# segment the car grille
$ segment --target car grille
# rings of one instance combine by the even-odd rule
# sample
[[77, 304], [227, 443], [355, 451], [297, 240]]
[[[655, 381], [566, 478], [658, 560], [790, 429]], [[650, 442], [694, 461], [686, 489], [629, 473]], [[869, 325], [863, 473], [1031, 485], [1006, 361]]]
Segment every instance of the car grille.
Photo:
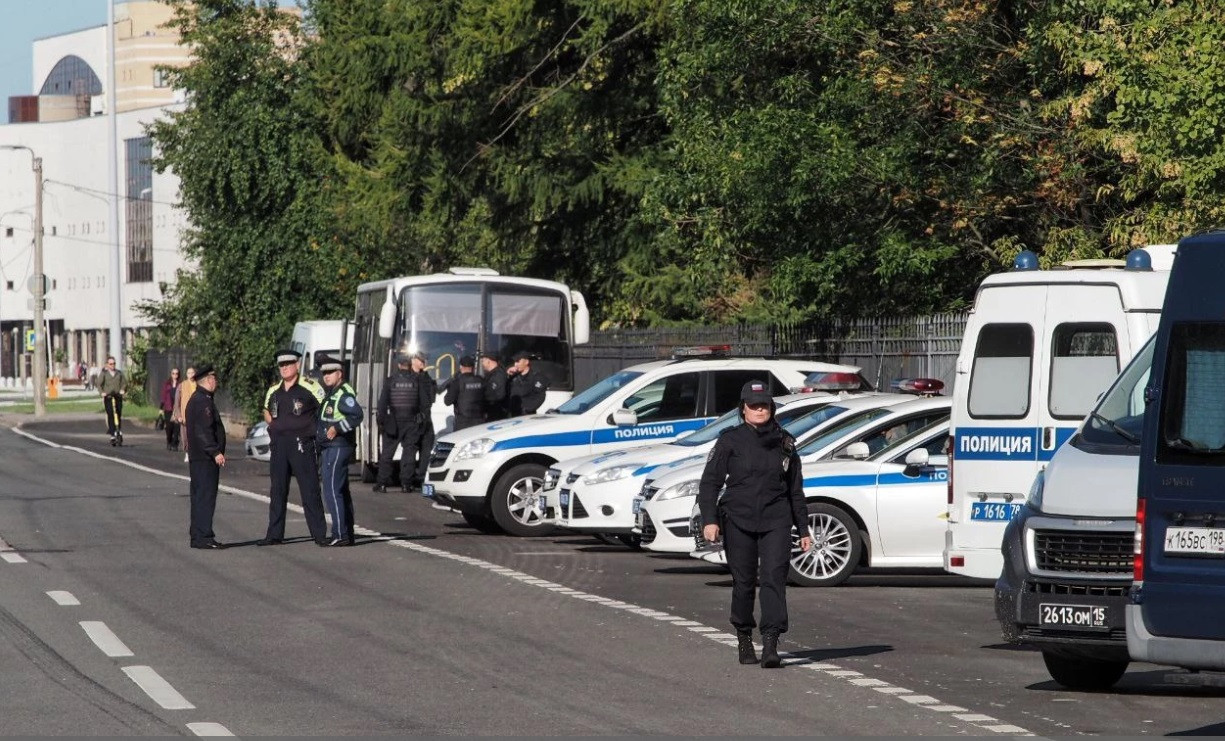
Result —
[[574, 493], [571, 493], [570, 498], [570, 519], [581, 519], [590, 516], [581, 501]]
[[647, 513], [642, 512], [641, 539], [642, 544], [646, 545], [651, 543], [655, 540], [657, 533], [654, 523]]
[[1108, 631], [1094, 632], [1031, 627], [1027, 627], [1021, 634], [1023, 638], [1037, 639], [1042, 638], [1058, 638], [1073, 639], [1079, 642], [1090, 641], [1094, 642], [1126, 644], [1126, 628], [1113, 628]]
[[566, 484], [572, 484], [579, 479], [579, 475], [575, 473], [571, 473], [567, 475]]
[[689, 535], [689, 527], [686, 523], [681, 525], [669, 526], [666, 528], [671, 534], [679, 538], [683, 538]]
[[432, 468], [441, 467], [446, 461], [454, 447], [454, 443], [444, 442], [437, 442], [433, 447], [428, 465]]
[[1125, 583], [1119, 584], [1075, 584], [1029, 581], [1024, 582], [1023, 590], [1028, 593], [1046, 595], [1087, 596], [1104, 597], [1126, 597], [1131, 583], [1130, 573]]
[[659, 491], [658, 487], [652, 486], [645, 483], [639, 492], [645, 501], [651, 500]]
[[1133, 532], [1097, 532], [1050, 530], [1034, 530], [1034, 543], [1036, 562], [1038, 570], [1100, 574], [1131, 574], [1133, 570]]
[[702, 534], [701, 520], [700, 515], [695, 515], [690, 519], [689, 531], [694, 540], [695, 550], [702, 550], [709, 547]]

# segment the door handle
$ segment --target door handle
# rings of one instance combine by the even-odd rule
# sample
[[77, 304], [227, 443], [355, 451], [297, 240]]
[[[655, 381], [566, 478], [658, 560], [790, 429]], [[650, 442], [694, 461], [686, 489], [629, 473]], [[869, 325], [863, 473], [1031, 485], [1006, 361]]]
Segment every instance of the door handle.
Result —
[[1042, 442], [1041, 444], [1042, 450], [1046, 451], [1053, 450], [1055, 446], [1055, 427], [1044, 427], [1042, 434]]

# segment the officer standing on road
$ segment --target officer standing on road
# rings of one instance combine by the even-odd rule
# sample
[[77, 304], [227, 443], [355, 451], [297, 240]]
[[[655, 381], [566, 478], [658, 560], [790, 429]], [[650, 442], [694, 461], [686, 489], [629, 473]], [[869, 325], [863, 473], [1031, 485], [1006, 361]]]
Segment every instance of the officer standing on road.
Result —
[[520, 352], [515, 357], [515, 366], [508, 372], [513, 374], [510, 381], [509, 398], [509, 416], [518, 416], [534, 414], [544, 402], [548, 384], [546, 379], [539, 373], [531, 370], [531, 355], [526, 352]]
[[426, 402], [423, 408], [423, 420], [420, 436], [417, 442], [417, 461], [412, 483], [403, 482], [406, 487], [404, 491], [419, 490], [425, 481], [430, 454], [435, 441], [435, 431], [432, 415], [432, 408], [438, 392], [437, 382], [426, 371], [427, 357], [424, 352], [418, 352], [412, 357], [411, 368], [419, 376], [421, 385], [426, 391]]
[[309, 532], [317, 545], [326, 546], [328, 542], [320, 492], [315, 443], [316, 423], [319, 408], [324, 397], [323, 389], [313, 381], [299, 376], [299, 360], [302, 354], [293, 350], [281, 350], [276, 355], [281, 381], [269, 388], [265, 399], [263, 412], [270, 438], [270, 493], [269, 522], [265, 537], [256, 543], [263, 546], [283, 543], [290, 476], [297, 480]]
[[322, 467], [321, 476], [324, 501], [332, 517], [333, 533], [328, 546], [350, 546], [354, 544], [354, 515], [348, 479], [348, 467], [355, 449], [356, 429], [363, 419], [363, 411], [357, 401], [356, 392], [344, 379], [343, 367], [340, 361], [330, 357], [321, 359], [319, 366], [325, 392], [325, 398], [321, 408], [317, 439], [322, 449]]
[[126, 393], [126, 379], [122, 371], [116, 370], [116, 362], [114, 357], [107, 357], [104, 369], [98, 375], [98, 389], [103, 398], [107, 419], [108, 432], [111, 446], [122, 445], [122, 422], [123, 400]]
[[483, 396], [484, 384], [482, 380], [474, 375], [475, 362], [472, 356], [464, 356], [459, 359], [460, 373], [449, 381], [444, 402], [454, 407], [454, 430], [458, 431], [484, 422]]
[[416, 448], [421, 439], [425, 418], [432, 400], [427, 389], [421, 382], [420, 375], [411, 370], [411, 356], [407, 353], [399, 353], [397, 357], [397, 371], [384, 382], [376, 413], [381, 435], [381, 445], [378, 467], [378, 481], [373, 490], [384, 494], [392, 480], [392, 465], [397, 446], [402, 447], [400, 471], [403, 490], [408, 491], [412, 481]]
[[190, 479], [190, 520], [189, 529], [190, 547], [200, 549], [217, 549], [225, 547], [214, 538], [213, 523], [221, 467], [225, 465], [226, 434], [224, 426], [214, 402], [218, 379], [212, 365], [202, 363], [197, 370], [198, 393], [194, 393], [188, 401], [185, 412], [189, 431], [185, 441], [188, 452]]
[[[760, 575], [761, 599], [762, 668], [776, 668], [782, 664], [776, 649], [779, 635], [789, 629], [785, 590], [790, 560], [792, 526], [802, 533], [800, 548], [806, 552], [811, 548], [806, 501], [804, 497], [800, 459], [795, 450], [795, 439], [777, 423], [767, 382], [750, 380], [741, 390], [740, 413], [743, 423], [722, 433], [710, 453], [699, 486], [698, 499], [705, 540], [715, 542], [722, 533], [727, 562], [733, 577], [731, 621], [737, 632], [739, 661], [743, 664], [758, 663], [752, 640], [755, 594]], [[721, 499], [719, 491], [727, 485]]]
[[506, 407], [509, 379], [505, 370], [502, 369], [496, 354], [491, 352], [481, 353], [481, 365], [484, 372], [483, 391], [485, 421], [494, 421], [503, 419], [507, 416]]

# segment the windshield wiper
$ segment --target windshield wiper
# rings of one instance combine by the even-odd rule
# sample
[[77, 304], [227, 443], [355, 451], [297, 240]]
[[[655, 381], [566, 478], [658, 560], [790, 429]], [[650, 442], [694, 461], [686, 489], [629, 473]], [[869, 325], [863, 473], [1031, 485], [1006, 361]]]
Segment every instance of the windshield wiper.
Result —
[[1119, 424], [1116, 421], [1106, 417], [1095, 411], [1090, 411], [1090, 417], [1106, 426], [1129, 442], [1136, 444], [1140, 444], [1140, 439], [1135, 435]]

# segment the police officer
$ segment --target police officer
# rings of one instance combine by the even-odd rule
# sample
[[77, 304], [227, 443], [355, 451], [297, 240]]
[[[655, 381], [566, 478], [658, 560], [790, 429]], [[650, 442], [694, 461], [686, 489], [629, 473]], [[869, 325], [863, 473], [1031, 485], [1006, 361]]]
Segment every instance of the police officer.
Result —
[[385, 381], [379, 400], [376, 412], [381, 435], [381, 445], [378, 467], [378, 482], [372, 490], [384, 493], [392, 480], [392, 469], [394, 454], [398, 446], [402, 447], [400, 466], [401, 483], [405, 492], [410, 489], [414, 472], [416, 450], [420, 442], [425, 421], [432, 399], [429, 388], [422, 383], [420, 375], [411, 369], [411, 356], [407, 353], [399, 353], [397, 357], [397, 371]]
[[297, 480], [309, 532], [316, 544], [322, 546], [329, 545], [320, 493], [315, 441], [316, 423], [324, 393], [323, 388], [310, 379], [300, 377], [298, 364], [302, 354], [293, 350], [282, 350], [275, 354], [281, 380], [269, 388], [266, 394], [263, 411], [270, 438], [270, 493], [269, 522], [265, 537], [256, 543], [262, 546], [281, 544], [284, 538], [290, 476]]
[[190, 547], [200, 549], [217, 549], [225, 547], [214, 538], [213, 521], [219, 484], [219, 470], [225, 463], [226, 434], [224, 426], [214, 403], [214, 396], [218, 380], [212, 365], [202, 363], [197, 370], [198, 393], [194, 393], [188, 401], [185, 412], [189, 433], [185, 442], [188, 451], [190, 479], [190, 520], [189, 529]]
[[475, 362], [472, 356], [464, 356], [459, 359], [460, 373], [449, 381], [443, 403], [454, 406], [454, 430], [458, 431], [484, 422], [484, 382], [474, 375]]
[[539, 373], [531, 370], [531, 355], [525, 351], [515, 355], [515, 365], [509, 372], [512, 376], [510, 381], [509, 398], [509, 416], [517, 416], [534, 414], [544, 402], [548, 384], [546, 379]]
[[355, 448], [356, 429], [363, 419], [363, 411], [357, 400], [355, 391], [344, 379], [343, 366], [339, 360], [328, 357], [321, 360], [319, 367], [326, 397], [321, 408], [317, 436], [322, 452], [322, 467], [321, 474], [323, 498], [333, 521], [333, 533], [328, 546], [350, 546], [354, 544], [354, 515], [348, 479], [348, 467]]
[[506, 406], [509, 380], [506, 371], [502, 369], [497, 355], [491, 352], [481, 353], [480, 359], [481, 365], [484, 372], [483, 393], [485, 421], [493, 421], [504, 419], [507, 415]]
[[[789, 629], [785, 591], [790, 559], [792, 526], [802, 533], [800, 545], [805, 552], [811, 548], [807, 507], [803, 492], [801, 466], [794, 439], [777, 423], [767, 382], [750, 380], [742, 389], [739, 410], [743, 423], [722, 433], [710, 453], [699, 486], [698, 499], [705, 540], [715, 542], [722, 533], [727, 560], [733, 579], [731, 622], [737, 631], [739, 661], [743, 664], [758, 663], [752, 640], [755, 594], [760, 575], [761, 599], [762, 668], [776, 668], [782, 664], [777, 651], [778, 636]], [[727, 486], [720, 499], [719, 491]]]
[[426, 396], [428, 400], [423, 408], [423, 414], [424, 420], [421, 429], [421, 435], [417, 442], [417, 460], [413, 482], [407, 485], [406, 491], [419, 490], [421, 485], [425, 480], [430, 456], [436, 438], [432, 414], [432, 408], [437, 395], [438, 387], [436, 382], [426, 369], [428, 358], [424, 352], [417, 352], [411, 360], [411, 369], [419, 376], [421, 385], [426, 391]]

